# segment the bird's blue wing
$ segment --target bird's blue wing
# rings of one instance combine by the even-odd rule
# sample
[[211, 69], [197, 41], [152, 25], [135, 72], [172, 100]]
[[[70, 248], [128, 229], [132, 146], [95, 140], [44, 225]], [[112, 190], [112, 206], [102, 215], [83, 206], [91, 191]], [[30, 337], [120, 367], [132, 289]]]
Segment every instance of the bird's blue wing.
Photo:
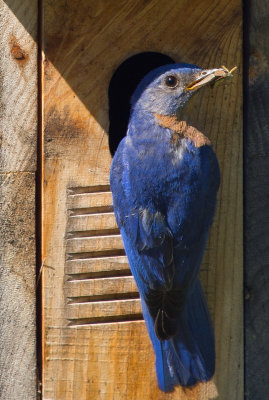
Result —
[[[160, 337], [167, 337], [173, 335], [176, 329], [175, 322], [173, 318], [173, 314], [178, 313], [180, 306], [180, 301], [171, 302], [168, 295], [164, 302], [163, 293], [169, 291], [172, 287], [175, 274], [175, 268], [173, 256], [173, 252], [174, 240], [171, 232], [167, 224], [165, 216], [159, 211], [152, 212], [137, 201], [131, 184], [130, 173], [128, 163], [128, 158], [124, 156], [125, 147], [124, 143], [125, 138], [121, 143], [113, 160], [111, 171], [111, 185], [113, 196], [113, 201], [116, 218], [120, 228], [131, 270], [134, 276], [141, 296], [144, 300], [155, 323], [155, 330]], [[166, 310], [166, 314], [160, 314], [160, 310], [163, 304]], [[178, 297], [183, 295], [175, 288], [174, 293]], [[165, 319], [166, 333], [163, 332], [163, 325]]]
[[120, 144], [112, 163], [110, 180], [113, 197], [114, 208], [116, 219], [122, 233], [126, 235], [132, 247], [137, 250], [140, 263], [136, 263], [135, 268], [143, 279], [144, 285], [139, 288], [141, 294], [145, 293], [146, 287], [153, 289], [164, 289], [170, 285], [174, 275], [173, 254], [173, 240], [171, 232], [168, 226], [164, 215], [159, 211], [153, 212], [139, 204], [134, 198], [133, 188], [130, 181], [130, 176], [128, 162], [124, 155], [125, 148], [124, 144], [125, 138]]

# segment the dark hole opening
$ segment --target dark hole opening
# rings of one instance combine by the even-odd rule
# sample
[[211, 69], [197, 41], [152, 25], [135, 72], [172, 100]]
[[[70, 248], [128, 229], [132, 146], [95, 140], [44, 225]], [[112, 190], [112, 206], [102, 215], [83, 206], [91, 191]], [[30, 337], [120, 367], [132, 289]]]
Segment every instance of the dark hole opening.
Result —
[[126, 134], [130, 113], [130, 100], [133, 93], [139, 83], [144, 76], [153, 69], [166, 64], [170, 64], [175, 62], [171, 57], [157, 52], [143, 52], [133, 56], [124, 61], [116, 70], [111, 79], [108, 92], [109, 102], [109, 119], [110, 123], [109, 130], [109, 147], [111, 153], [113, 156], [121, 140]]

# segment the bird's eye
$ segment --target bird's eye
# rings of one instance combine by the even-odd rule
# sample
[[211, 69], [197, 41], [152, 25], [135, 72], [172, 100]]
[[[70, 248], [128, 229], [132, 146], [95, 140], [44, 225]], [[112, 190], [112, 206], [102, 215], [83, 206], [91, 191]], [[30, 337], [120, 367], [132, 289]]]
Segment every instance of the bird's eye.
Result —
[[167, 86], [171, 88], [175, 88], [177, 86], [178, 82], [178, 80], [176, 76], [172, 75], [168, 75], [165, 79], [165, 82], [166, 86]]

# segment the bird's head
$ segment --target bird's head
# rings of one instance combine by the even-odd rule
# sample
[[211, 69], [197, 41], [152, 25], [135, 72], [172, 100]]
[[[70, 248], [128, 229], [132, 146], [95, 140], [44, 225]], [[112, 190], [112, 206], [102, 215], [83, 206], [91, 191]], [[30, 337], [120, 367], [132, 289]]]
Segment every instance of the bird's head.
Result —
[[224, 67], [216, 69], [202, 69], [194, 65], [188, 64], [169, 64], [155, 69], [145, 76], [140, 83], [134, 93], [132, 99], [132, 108], [138, 110], [164, 115], [175, 115], [179, 109], [183, 107], [190, 97], [202, 87], [231, 75], [234, 69], [229, 71]]

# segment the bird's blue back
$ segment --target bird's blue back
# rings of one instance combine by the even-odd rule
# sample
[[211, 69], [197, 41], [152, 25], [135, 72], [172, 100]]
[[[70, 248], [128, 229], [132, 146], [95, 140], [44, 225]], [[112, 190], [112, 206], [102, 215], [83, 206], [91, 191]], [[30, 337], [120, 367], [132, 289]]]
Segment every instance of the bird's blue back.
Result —
[[[210, 379], [214, 371], [214, 338], [210, 318], [198, 274], [210, 227], [213, 220], [219, 183], [219, 169], [216, 157], [210, 145], [195, 146], [192, 140], [178, 135], [171, 129], [159, 123], [155, 113], [143, 108], [143, 101], [137, 104], [143, 90], [140, 85], [136, 94], [127, 134], [120, 144], [114, 157], [111, 169], [111, 185], [115, 214], [122, 235], [127, 256], [141, 296], [143, 313], [156, 355], [156, 366], [159, 385], [162, 390], [168, 391], [178, 384], [185, 386]], [[145, 80], [145, 86], [155, 78]], [[159, 71], [159, 75], [165, 73], [168, 69]], [[180, 70], [182, 66], [172, 67]]]

